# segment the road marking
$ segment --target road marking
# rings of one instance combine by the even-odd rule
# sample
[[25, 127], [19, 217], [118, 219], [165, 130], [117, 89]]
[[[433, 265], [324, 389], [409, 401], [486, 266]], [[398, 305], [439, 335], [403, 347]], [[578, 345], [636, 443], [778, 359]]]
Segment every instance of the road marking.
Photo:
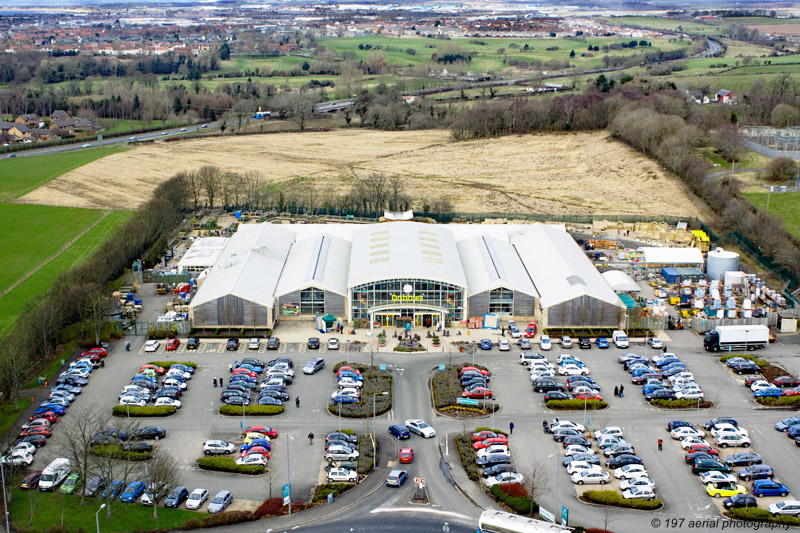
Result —
[[459, 513], [447, 511], [443, 511], [430, 508], [419, 508], [415, 507], [413, 508], [391, 508], [375, 509], [370, 511], [371, 514], [384, 513], [401, 513], [405, 512], [420, 513], [420, 512], [425, 513], [448, 516], [465, 520], [470, 520], [470, 517], [468, 517]]
[[219, 343], [217, 347], [217, 353], [224, 353], [226, 350], [226, 345], [222, 343]]

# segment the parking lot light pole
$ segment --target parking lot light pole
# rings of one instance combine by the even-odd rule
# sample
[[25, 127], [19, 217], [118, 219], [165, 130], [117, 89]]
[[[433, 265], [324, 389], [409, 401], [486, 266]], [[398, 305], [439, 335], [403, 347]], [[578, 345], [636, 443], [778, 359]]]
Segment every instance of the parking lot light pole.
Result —
[[375, 399], [376, 395], [389, 395], [389, 392], [385, 391], [379, 393], [373, 393], [373, 428], [372, 435], [373, 453], [373, 457], [375, 456], [376, 448], [376, 403]]
[[288, 513], [291, 517], [291, 487], [290, 464], [290, 455], [291, 441], [295, 439], [287, 433], [287, 483], [289, 486], [289, 494]]
[[341, 432], [341, 409], [342, 403], [340, 398], [340, 401], [336, 403], [338, 403], [338, 431]]
[[0, 477], [2, 477], [3, 491], [3, 499], [5, 516], [6, 526], [6, 533], [10, 532], [9, 518], [9, 514], [6, 495], [6, 489], [3, 464], [4, 463], [0, 462]]
[[584, 395], [584, 426], [588, 426], [587, 415], [587, 397], [588, 396]]
[[96, 513], [96, 523], [97, 533], [100, 533], [99, 518], [99, 512], [103, 510], [106, 506], [106, 505], [104, 502], [100, 507]]
[[555, 524], [555, 518], [557, 506], [558, 490], [558, 459], [559, 453], [555, 453], [547, 456], [548, 458], [553, 457], [555, 458], [555, 481], [554, 504], [553, 511], [554, 519]]

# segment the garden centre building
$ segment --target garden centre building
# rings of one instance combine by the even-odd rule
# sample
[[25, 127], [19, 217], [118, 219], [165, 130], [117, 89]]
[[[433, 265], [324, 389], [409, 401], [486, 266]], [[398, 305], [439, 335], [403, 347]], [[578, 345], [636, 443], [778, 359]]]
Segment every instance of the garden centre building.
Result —
[[624, 319], [624, 307], [620, 299], [563, 227], [538, 224], [498, 225], [464, 224], [438, 225], [403, 221], [364, 225], [350, 224], [242, 224], [221, 251], [214, 264], [198, 277], [199, 288], [189, 307], [194, 327], [271, 327], [276, 319], [335, 319], [346, 324], [363, 327], [454, 327], [489, 316], [539, 321], [542, 327], [617, 327]]

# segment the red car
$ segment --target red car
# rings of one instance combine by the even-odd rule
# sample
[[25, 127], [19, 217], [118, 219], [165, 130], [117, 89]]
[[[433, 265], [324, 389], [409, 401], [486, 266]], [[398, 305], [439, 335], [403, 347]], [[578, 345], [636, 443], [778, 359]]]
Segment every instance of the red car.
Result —
[[400, 449], [399, 458], [399, 463], [413, 463], [413, 449], [409, 447], [404, 447]]
[[461, 376], [464, 372], [471, 371], [477, 372], [485, 376], [489, 376], [489, 374], [490, 374], [488, 370], [482, 369], [472, 366], [466, 366], [468, 367], [464, 367], [460, 370], [459, 375]]
[[174, 339], [170, 339], [166, 342], [165, 347], [165, 351], [176, 351], [180, 344], [180, 340], [176, 338]]
[[237, 368], [237, 369], [233, 371], [233, 375], [246, 375], [250, 377], [255, 378], [257, 377], [257, 373], [246, 368]]
[[265, 435], [271, 438], [277, 438], [278, 434], [277, 430], [269, 427], [258, 425], [260, 426], [251, 426], [246, 429], [245, 434], [253, 432], [257, 432]]
[[478, 432], [472, 434], [472, 438], [473, 442], [480, 441], [484, 440], [484, 439], [497, 437], [499, 435], [491, 431], [486, 430]]
[[340, 367], [337, 371], [337, 377], [341, 377], [340, 376], [343, 371], [351, 371], [357, 374], [361, 374], [362, 373], [358, 370], [350, 366], [344, 366]]
[[88, 356], [99, 355], [104, 358], [107, 356], [107, 350], [101, 347], [96, 347], [90, 349], [83, 352], [82, 352], [81, 356]]
[[42, 475], [42, 471], [34, 471], [29, 474], [22, 479], [19, 484], [18, 487], [26, 490], [30, 490], [38, 488], [39, 481]]
[[791, 396], [800, 395], [800, 387], [795, 387], [793, 388], [784, 390], [783, 393], [784, 396]]
[[781, 376], [773, 379], [773, 384], [778, 387], [795, 387], [800, 386], [800, 380], [792, 376]]
[[537, 331], [537, 327], [536, 323], [531, 322], [526, 328], [524, 332], [524, 337], [527, 338], [534, 338], [536, 335]]
[[162, 367], [151, 364], [145, 364], [139, 369], [139, 373], [141, 373], [148, 369], [150, 369], [155, 371], [157, 375], [161, 375], [165, 374], [166, 370]]
[[462, 397], [467, 398], [475, 398], [479, 399], [486, 398], [492, 398], [492, 390], [487, 388], [480, 387], [476, 387], [476, 388], [462, 392]]
[[256, 446], [251, 448], [240, 454], [240, 457], [245, 457], [254, 454], [262, 455], [269, 460], [270, 456], [270, 452], [264, 447], [260, 446]]
[[501, 435], [496, 437], [484, 439], [483, 441], [480, 441], [473, 444], [473, 449], [477, 450], [491, 446], [496, 444], [501, 445], [507, 445], [507, 441], [506, 437]]
[[759, 374], [760, 375], [755, 375], [749, 376], [745, 378], [745, 386], [749, 387], [754, 383], [759, 380], [763, 380], [765, 378]]
[[48, 412], [41, 413], [37, 415], [34, 415], [29, 418], [29, 421], [32, 421], [36, 419], [46, 419], [52, 424], [56, 422], [58, 418], [57, 414], [51, 411], [46, 411]]
[[719, 451], [710, 446], [703, 444], [695, 444], [686, 449], [686, 453], [700, 452], [704, 452], [710, 455], [718, 455]]
[[20, 437], [24, 437], [32, 435], [43, 435], [46, 437], [50, 437], [52, 434], [52, 429], [45, 427], [33, 427], [24, 430], [20, 433]]
[[587, 391], [583, 391], [585, 392], [580, 392], [575, 395], [575, 399], [598, 400], [602, 401], [602, 397], [600, 394]]

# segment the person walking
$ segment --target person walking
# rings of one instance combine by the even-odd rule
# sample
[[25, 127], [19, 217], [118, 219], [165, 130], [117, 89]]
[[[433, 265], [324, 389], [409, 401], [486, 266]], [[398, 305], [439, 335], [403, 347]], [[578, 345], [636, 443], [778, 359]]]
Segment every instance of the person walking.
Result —
[[619, 397], [623, 397], [624, 395], [624, 387], [625, 386], [621, 385], [619, 387]]
[[514, 424], [512, 420], [509, 425], [509, 435], [512, 435], [513, 433], [514, 428]]
[[658, 445], [658, 450], [661, 451], [662, 451], [663, 444], [663, 440], [660, 438], [659, 438], [657, 443]]
[[311, 432], [308, 434], [308, 438], [311, 446], [313, 443], [314, 436], [313, 432]]
[[548, 429], [548, 424], [546, 419], [544, 419], [542, 425], [543, 425], [543, 429], [546, 433]]
[[219, 386], [222, 387], [224, 386], [223, 378], [221, 376], [219, 379]]
[[619, 396], [619, 388], [616, 386], [615, 385], [614, 392], [614, 396], [617, 397]]
[[296, 396], [295, 403], [297, 408], [299, 408], [300, 404], [300, 401], [299, 396]]
[[217, 388], [218, 384], [217, 385], [217, 380], [215, 377], [213, 380], [213, 384], [214, 388]]
[[505, 337], [505, 329], [507, 328], [503, 327], [501, 329], [501, 336]]

